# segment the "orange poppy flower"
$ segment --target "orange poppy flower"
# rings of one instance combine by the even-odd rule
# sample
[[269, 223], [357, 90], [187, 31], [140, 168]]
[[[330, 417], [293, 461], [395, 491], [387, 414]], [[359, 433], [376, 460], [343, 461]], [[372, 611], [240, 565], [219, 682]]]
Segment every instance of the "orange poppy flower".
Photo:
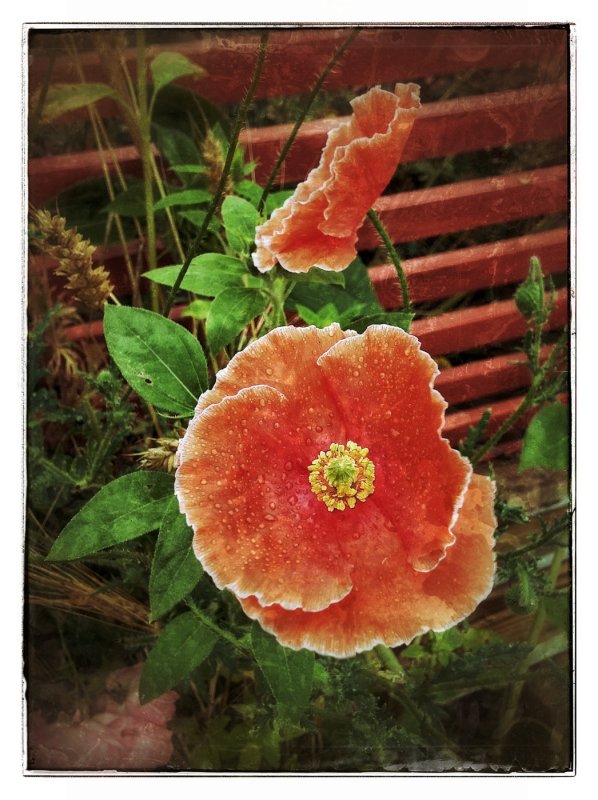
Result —
[[257, 251], [252, 256], [256, 268], [264, 273], [274, 267], [277, 261], [289, 272], [305, 272], [314, 267], [336, 271], [346, 268], [356, 256], [357, 232], [367, 212], [389, 182], [396, 168], [419, 108], [419, 87], [414, 84], [397, 84], [394, 93], [375, 87], [352, 101], [353, 113], [349, 120], [330, 131], [319, 166], [311, 171], [306, 181], [298, 185], [294, 193], [256, 232]]
[[419, 340], [398, 328], [377, 324], [360, 336], [335, 324], [325, 329], [284, 327], [274, 330], [239, 353], [218, 376], [214, 388], [201, 396], [194, 417], [179, 447], [175, 488], [181, 508], [194, 530], [194, 551], [218, 587], [233, 591], [247, 613], [291, 649], [309, 648], [322, 654], [345, 657], [383, 643], [394, 647], [428, 630], [444, 630], [467, 616], [490, 591], [494, 572], [493, 537], [493, 484], [485, 477], [472, 474], [471, 465], [440, 436], [446, 403], [431, 386], [438, 370], [434, 361], [420, 350]]

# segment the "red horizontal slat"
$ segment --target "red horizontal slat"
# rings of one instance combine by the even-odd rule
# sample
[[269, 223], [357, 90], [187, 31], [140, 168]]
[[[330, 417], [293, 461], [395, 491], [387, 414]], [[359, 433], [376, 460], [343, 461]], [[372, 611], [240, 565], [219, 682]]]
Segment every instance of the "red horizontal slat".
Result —
[[[556, 166], [537, 170], [456, 183], [415, 191], [383, 196], [376, 202], [375, 206], [394, 242], [406, 242], [478, 227], [559, 212], [568, 209], [568, 171], [566, 166]], [[370, 222], [366, 221], [359, 234], [358, 250], [374, 249], [379, 243], [379, 237]]]
[[[435, 382], [435, 387], [450, 406], [464, 403], [484, 397], [508, 393], [529, 385], [531, 376], [525, 355], [519, 352], [471, 362], [442, 370]], [[542, 361], [546, 359], [552, 350], [552, 346], [545, 346], [540, 353]]]
[[[550, 85], [528, 88], [514, 92], [496, 93], [424, 105], [417, 119], [402, 158], [403, 163], [417, 160], [519, 142], [544, 140], [565, 134], [567, 125], [567, 102], [566, 87]], [[29, 200], [35, 205], [39, 205], [76, 182], [102, 174], [102, 158], [96, 150], [32, 159], [29, 163]], [[329, 130], [340, 123], [343, 119], [329, 119], [308, 122], [303, 125], [279, 176], [282, 183], [294, 183], [302, 180], [317, 163]], [[256, 172], [258, 182], [270, 174], [278, 153], [291, 131], [290, 124], [245, 130], [240, 140], [248, 149], [250, 158], [259, 162]], [[140, 175], [142, 170], [135, 146], [113, 148], [112, 153], [125, 174]], [[106, 157], [110, 170], [114, 169], [112, 158]]]
[[[547, 75], [556, 81], [566, 67], [568, 33], [566, 28], [485, 27], [464, 28], [434, 27], [406, 27], [366, 28], [361, 31], [327, 81], [326, 89], [359, 86], [488, 68], [511, 68], [523, 65], [535, 66], [539, 75]], [[207, 76], [198, 80], [184, 79], [180, 82], [217, 104], [240, 101], [254, 67], [259, 39], [257, 32], [220, 29], [212, 32], [202, 31], [197, 40], [148, 48], [148, 58], [163, 50], [176, 50], [207, 70]], [[264, 72], [256, 91], [256, 97], [272, 97], [308, 92], [332, 55], [349, 33], [349, 29], [310, 30], [304, 29], [271, 30]], [[63, 37], [38, 34], [32, 40], [30, 52], [29, 84], [33, 90], [43, 83], [53, 54], [58, 54], [52, 69], [52, 80], [56, 82], [77, 81], [75, 65], [63, 55], [66, 49]], [[105, 81], [92, 41], [92, 51], [80, 53], [81, 64], [87, 81]], [[136, 73], [136, 51], [130, 48], [124, 55], [132, 77]]]
[[[421, 340], [423, 350], [434, 356], [465, 351], [482, 346], [516, 339], [522, 337], [527, 327], [525, 321], [518, 311], [513, 300], [508, 300], [447, 313], [443, 315], [415, 321], [411, 332]], [[556, 294], [554, 308], [547, 327], [550, 330], [562, 327], [568, 323], [568, 294], [566, 289], [561, 289]]]
[[[480, 406], [466, 411], [454, 412], [447, 415], [443, 433], [454, 446], [466, 436], [471, 426], [477, 424], [486, 409], [491, 407], [492, 413], [486, 430], [487, 436], [491, 436], [499, 427], [519, 406], [524, 396], [522, 395]], [[533, 409], [522, 416], [514, 426], [511, 434], [524, 430], [531, 417], [536, 413], [537, 409]], [[562, 401], [566, 401], [567, 395], [563, 394], [558, 397]]]
[[[428, 104], [422, 91], [423, 107], [417, 118], [401, 159], [402, 163], [472, 151], [487, 147], [506, 146], [525, 141], [541, 141], [564, 135], [567, 130], [568, 116], [566, 84], [556, 85], [532, 86], [515, 91], [493, 93]], [[329, 131], [347, 118], [336, 118], [304, 123], [280, 173], [280, 183], [292, 184], [304, 180], [309, 171], [317, 164]], [[258, 182], [267, 178], [283, 145], [289, 136], [293, 125], [278, 125], [262, 128], [253, 128], [242, 133], [239, 141], [248, 148], [251, 159], [259, 162], [255, 173]]]
[[[414, 303], [424, 302], [478, 289], [505, 285], [523, 280], [528, 274], [530, 256], [538, 256], [545, 274], [553, 274], [566, 271], [569, 259], [568, 244], [568, 232], [566, 228], [558, 228], [549, 231], [446, 252], [407, 260], [402, 263], [408, 279], [411, 298]], [[395, 268], [391, 263], [369, 268], [369, 275], [382, 305], [386, 308], [396, 308], [402, 305], [401, 291]]]

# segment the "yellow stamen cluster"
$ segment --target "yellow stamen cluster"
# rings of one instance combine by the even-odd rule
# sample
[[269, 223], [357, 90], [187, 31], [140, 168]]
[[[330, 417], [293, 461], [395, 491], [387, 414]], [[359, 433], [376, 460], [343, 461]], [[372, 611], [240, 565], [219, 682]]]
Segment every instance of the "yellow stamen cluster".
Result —
[[374, 492], [375, 467], [372, 461], [367, 458], [368, 449], [359, 447], [355, 442], [349, 441], [346, 446], [332, 442], [328, 451], [322, 451], [308, 468], [311, 488], [318, 498], [324, 502], [329, 511], [355, 507], [357, 500], [364, 502], [366, 498]]

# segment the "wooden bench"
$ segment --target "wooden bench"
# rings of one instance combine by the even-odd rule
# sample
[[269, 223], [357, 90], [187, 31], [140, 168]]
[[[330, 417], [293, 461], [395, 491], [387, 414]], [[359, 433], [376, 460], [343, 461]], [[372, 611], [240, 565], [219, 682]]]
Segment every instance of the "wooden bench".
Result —
[[[453, 234], [525, 220], [542, 220], [542, 229], [491, 241], [404, 259], [414, 303], [430, 303], [462, 294], [516, 285], [526, 277], [531, 254], [540, 257], [545, 272], [561, 279], [549, 328], [555, 331], [568, 323], [569, 305], [566, 278], [569, 261], [568, 211], [569, 175], [566, 137], [568, 132], [568, 30], [563, 26], [530, 28], [489, 27], [457, 28], [368, 28], [361, 31], [327, 81], [325, 89], [353, 88], [357, 91], [374, 85], [414, 80], [422, 84], [423, 109], [415, 124], [402, 164], [529, 143], [561, 141], [561, 163], [384, 195], [375, 206], [401, 253], [405, 243], [434, 239], [435, 246]], [[519, 352], [484, 355], [483, 347], [519, 341], [526, 327], [507, 291], [503, 299], [487, 300], [478, 294], [473, 305], [416, 320], [411, 331], [421, 339], [423, 348], [436, 357], [458, 354], [464, 363], [443, 370], [436, 384], [451, 406], [445, 430], [455, 444], [489, 405], [493, 410], [489, 433], [515, 409], [531, 377]], [[255, 63], [259, 34], [254, 31], [203, 31], [196, 41], [150, 48], [151, 53], [176, 49], [207, 70], [208, 76], [199, 80], [182, 79], [180, 83], [218, 104], [239, 102]], [[347, 29], [280, 29], [271, 31], [265, 68], [256, 92], [258, 98], [288, 96], [307, 92], [347, 34]], [[100, 154], [88, 151], [35, 159], [29, 164], [29, 198], [38, 207], [79, 180], [102, 174]], [[280, 173], [280, 182], [292, 187], [316, 165], [328, 131], [339, 119], [306, 121]], [[52, 81], [77, 81], [71, 62], [58, 53], [59, 37], [37, 36], [30, 49], [30, 89], [41, 86], [52, 61]], [[245, 129], [241, 139], [249, 158], [257, 160], [256, 179], [264, 182], [292, 124]], [[491, 84], [492, 90], [428, 103], [426, 85], [445, 76], [465, 74], [483, 87]], [[370, 266], [370, 276], [383, 307], [393, 310], [402, 304], [393, 265]], [[97, 255], [109, 268], [118, 292], [127, 292], [121, 249], [99, 247]], [[125, 175], [140, 174], [139, 158], [134, 146], [125, 146], [114, 151]], [[94, 52], [81, 54], [87, 81], [104, 80]], [[360, 230], [359, 249], [370, 252], [380, 244], [369, 222]], [[75, 339], [102, 334], [100, 322], [71, 328], [69, 335]], [[112, 101], [97, 104], [105, 118], [118, 112]], [[506, 452], [517, 448], [521, 428], [501, 448]], [[132, 74], [135, 70], [135, 51], [125, 54]], [[49, 269], [49, 261], [37, 257], [33, 268]]]

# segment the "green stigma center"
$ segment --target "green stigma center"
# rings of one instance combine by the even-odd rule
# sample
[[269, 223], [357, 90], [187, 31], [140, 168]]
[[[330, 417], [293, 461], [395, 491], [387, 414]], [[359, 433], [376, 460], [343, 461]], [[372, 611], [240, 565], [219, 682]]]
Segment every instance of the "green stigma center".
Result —
[[344, 455], [329, 461], [324, 468], [324, 474], [328, 483], [333, 487], [337, 488], [344, 484], [352, 484], [358, 474], [358, 469], [352, 458], [348, 455]]
[[367, 457], [368, 449], [362, 448], [354, 442], [350, 441], [345, 445], [332, 443], [328, 451], [322, 451], [308, 468], [311, 489], [326, 506], [329, 511], [351, 509], [356, 506], [357, 501], [364, 502], [374, 491], [375, 468], [373, 462]]

